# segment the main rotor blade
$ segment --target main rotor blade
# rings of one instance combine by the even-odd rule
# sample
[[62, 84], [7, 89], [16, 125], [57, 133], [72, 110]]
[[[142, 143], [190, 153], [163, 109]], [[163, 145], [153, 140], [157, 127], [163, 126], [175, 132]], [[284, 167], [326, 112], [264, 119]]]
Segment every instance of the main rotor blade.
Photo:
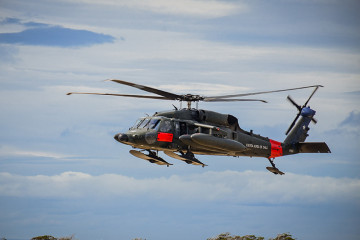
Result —
[[308, 99], [305, 103], [304, 106], [307, 106], [308, 103], [312, 97], [318, 89], [320, 87], [324, 87], [320, 85], [318, 85], [314, 90], [311, 95], [310, 95]]
[[181, 100], [182, 97], [179, 95], [168, 92], [161, 90], [149, 87], [142, 85], [137, 84], [121, 80], [115, 79], [104, 80], [106, 81], [112, 81], [121, 84], [133, 87], [147, 92], [154, 93], [161, 96], [165, 97], [166, 99], [177, 100]]
[[227, 98], [238, 97], [254, 95], [263, 94], [279, 92], [288, 91], [303, 89], [308, 88], [317, 87], [317, 88], [322, 85], [311, 85], [313, 86], [309, 86], [294, 88], [285, 89], [269, 91], [256, 92], [240, 94], [226, 95], [221, 96], [217, 96], [205, 97], [208, 98]]
[[140, 98], [153, 99], [168, 100], [172, 100], [174, 99], [164, 98], [166, 97], [155, 96], [137, 95], [119, 94], [100, 93], [94, 93], [76, 92], [70, 92], [66, 94], [68, 95], [77, 94], [82, 94], [99, 95], [117, 96], [127, 97]]
[[259, 101], [265, 103], [267, 103], [267, 101], [259, 99], [231, 99], [215, 98], [204, 98], [203, 101], [206, 102], [222, 102], [239, 101]]

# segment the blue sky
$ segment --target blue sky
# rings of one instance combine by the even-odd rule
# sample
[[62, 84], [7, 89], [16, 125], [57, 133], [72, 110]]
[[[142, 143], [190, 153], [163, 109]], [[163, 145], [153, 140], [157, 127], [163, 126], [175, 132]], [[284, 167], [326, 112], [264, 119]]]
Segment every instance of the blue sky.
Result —
[[[354, 0], [256, 1], [205, 1], [201, 0], [105, 1], [86, 0], [78, 1], [0, 1], [0, 111], [0, 236], [9, 239], [29, 239], [35, 236], [49, 234], [58, 237], [74, 234], [77, 239], [132, 239], [138, 237], [149, 239], [205, 239], [224, 232], [241, 235], [252, 234], [268, 238], [287, 231], [298, 239], [360, 239], [360, 159], [358, 152], [360, 137], [360, 31], [359, 2]], [[202, 168], [162, 156], [175, 165], [168, 168], [150, 164], [129, 154], [130, 147], [114, 142], [113, 135], [127, 130], [139, 117], [170, 108], [177, 103], [98, 96], [65, 96], [69, 91], [85, 91], [139, 94], [139, 90], [101, 80], [117, 78], [174, 92], [215, 95], [279, 89], [318, 84], [323, 85], [309, 103], [316, 112], [317, 125], [311, 124], [308, 141], [326, 141], [332, 150], [332, 154], [305, 154], [275, 159], [278, 167], [287, 174], [274, 176], [264, 168], [269, 165], [266, 159], [199, 156], [199, 160], [210, 166]], [[237, 116], [241, 127], [279, 141], [284, 140], [286, 130], [296, 114], [296, 109], [286, 101], [287, 92], [262, 96], [270, 103], [201, 103], [199, 107]], [[300, 105], [305, 102], [312, 90], [307, 89], [290, 93]]]

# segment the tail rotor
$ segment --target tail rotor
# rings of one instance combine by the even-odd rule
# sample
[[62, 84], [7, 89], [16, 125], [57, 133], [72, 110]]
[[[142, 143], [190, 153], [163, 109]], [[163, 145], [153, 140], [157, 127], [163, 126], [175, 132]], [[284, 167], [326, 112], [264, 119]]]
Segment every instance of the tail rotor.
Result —
[[289, 127], [286, 132], [286, 135], [288, 135], [290, 131], [291, 131], [298, 119], [301, 115], [308, 115], [308, 117], [310, 117], [312, 122], [316, 125], [317, 121], [312, 115], [306, 113], [309, 112], [305, 109], [307, 109], [311, 110], [307, 105], [312, 97], [315, 93], [319, 87], [324, 87], [321, 85], [317, 85], [312, 93], [307, 100], [303, 106], [298, 105], [290, 96], [287, 96], [287, 100], [291, 103], [298, 109], [298, 113], [293, 121]]

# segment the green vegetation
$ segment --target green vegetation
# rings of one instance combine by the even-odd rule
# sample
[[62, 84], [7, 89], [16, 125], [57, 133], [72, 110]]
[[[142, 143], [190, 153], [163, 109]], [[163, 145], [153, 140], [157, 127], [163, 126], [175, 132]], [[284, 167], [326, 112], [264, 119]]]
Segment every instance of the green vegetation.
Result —
[[[223, 233], [213, 238], [209, 238], [206, 240], [263, 240], [266, 238], [262, 237], [256, 237], [255, 235], [237, 236], [231, 236], [230, 233]], [[283, 234], [278, 234], [277, 237], [273, 238], [268, 239], [270, 240], [295, 240], [295, 238], [293, 238], [291, 234], [287, 233], [281, 233]]]
[[49, 235], [43, 235], [45, 236], [40, 236], [32, 238], [31, 240], [58, 240], [54, 237]]
[[[258, 237], [254, 235], [237, 236], [233, 236], [229, 233], [222, 233], [217, 236], [212, 238], [208, 238], [207, 240], [265, 240], [265, 238], [263, 237]], [[45, 236], [40, 236], [32, 238], [31, 240], [76, 240], [73, 235], [69, 237], [64, 237], [56, 238], [52, 236], [48, 235], [43, 235]], [[267, 239], [270, 240], [295, 240], [297, 239], [293, 238], [291, 234], [287, 233], [281, 233], [283, 234], [279, 234], [274, 238]], [[135, 238], [131, 240], [145, 240], [147, 239], [139, 238]], [[0, 239], [3, 240], [7, 240], [4, 238]]]
[[52, 236], [48, 235], [45, 235], [43, 236], [34, 237], [30, 240], [77, 240], [74, 237], [74, 235], [68, 237], [64, 237], [56, 238]]

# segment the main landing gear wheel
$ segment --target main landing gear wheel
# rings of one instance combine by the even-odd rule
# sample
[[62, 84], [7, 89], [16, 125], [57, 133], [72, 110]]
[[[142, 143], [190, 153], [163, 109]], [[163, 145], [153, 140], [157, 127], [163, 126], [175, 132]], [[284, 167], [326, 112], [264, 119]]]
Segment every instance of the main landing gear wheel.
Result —
[[285, 173], [281, 171], [277, 168], [276, 168], [275, 164], [271, 158], [268, 158], [269, 162], [271, 163], [272, 167], [266, 167], [267, 170], [275, 174], [275, 175], [279, 174], [280, 175], [284, 175]]

